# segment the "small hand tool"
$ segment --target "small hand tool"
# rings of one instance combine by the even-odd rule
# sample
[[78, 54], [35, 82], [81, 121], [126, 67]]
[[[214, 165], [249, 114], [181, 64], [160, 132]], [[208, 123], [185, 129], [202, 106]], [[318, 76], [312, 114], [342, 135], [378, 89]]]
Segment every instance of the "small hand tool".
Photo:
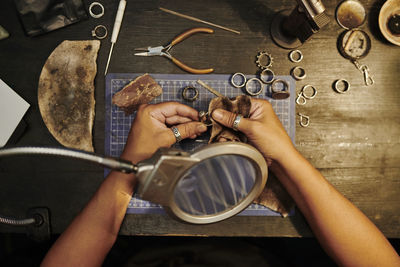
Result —
[[126, 5], [126, 0], [120, 0], [116, 17], [114, 24], [113, 29], [111, 40], [111, 46], [107, 62], [105, 70], [105, 76], [107, 73], [108, 69], [112, 53], [115, 42], [116, 43], [119, 33], [122, 21], [123, 18]]
[[207, 69], [195, 69], [188, 66], [172, 56], [169, 51], [173, 46], [183, 41], [183, 40], [196, 33], [214, 33], [213, 29], [207, 28], [193, 28], [186, 31], [178, 36], [174, 39], [173, 39], [171, 43], [164, 47], [164, 46], [137, 48], [134, 50], [141, 51], [146, 51], [139, 53], [135, 53], [136, 56], [164, 56], [170, 59], [175, 64], [182, 69], [190, 73], [197, 74], [205, 74], [210, 73], [215, 70], [211, 68]]

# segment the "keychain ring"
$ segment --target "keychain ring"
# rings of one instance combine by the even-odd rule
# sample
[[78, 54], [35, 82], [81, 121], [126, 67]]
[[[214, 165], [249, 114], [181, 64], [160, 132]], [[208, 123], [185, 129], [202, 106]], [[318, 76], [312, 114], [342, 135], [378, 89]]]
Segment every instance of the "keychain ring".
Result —
[[[103, 25], [97, 25], [92, 31], [92, 36], [97, 38], [101, 40], [102, 39], [106, 38], [106, 37], [108, 33], [107, 28]], [[98, 33], [97, 33], [99, 29], [103, 29], [104, 30], [104, 34], [102, 35], [98, 35]]]
[[[103, 16], [104, 14], [104, 7], [101, 3], [97, 2], [92, 2], [89, 7], [89, 11], [90, 15], [94, 18], [99, 18]], [[101, 10], [100, 13], [96, 14], [92, 12], [94, 11], [92, 10], [95, 6], [99, 6]]]

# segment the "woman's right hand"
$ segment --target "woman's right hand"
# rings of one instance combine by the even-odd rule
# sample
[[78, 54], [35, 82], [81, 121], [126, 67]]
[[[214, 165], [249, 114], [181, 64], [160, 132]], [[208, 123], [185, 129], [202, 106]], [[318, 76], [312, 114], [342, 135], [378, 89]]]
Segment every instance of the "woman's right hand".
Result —
[[[267, 160], [269, 164], [274, 160], [280, 163], [285, 159], [287, 155], [296, 151], [296, 150], [284, 128], [274, 111], [271, 104], [266, 100], [251, 98], [251, 106], [249, 118], [242, 118], [239, 123], [238, 130], [245, 134], [248, 137], [249, 143], [256, 147], [263, 155]], [[212, 114], [212, 118], [219, 123], [227, 127], [232, 128], [232, 126], [237, 114], [221, 109], [216, 109]]]

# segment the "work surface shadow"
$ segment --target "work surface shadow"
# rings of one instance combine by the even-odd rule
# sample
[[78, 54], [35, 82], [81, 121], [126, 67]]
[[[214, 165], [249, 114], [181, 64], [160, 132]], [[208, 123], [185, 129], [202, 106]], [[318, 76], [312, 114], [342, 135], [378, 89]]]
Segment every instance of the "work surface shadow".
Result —
[[[334, 262], [328, 257], [314, 238], [251, 238], [247, 237], [233, 238], [211, 237], [134, 237], [120, 236], [104, 262], [103, 266], [220, 266], [325, 266], [337, 266]], [[0, 234], [0, 266], [38, 266], [46, 253], [59, 235], [53, 235], [50, 241], [42, 243], [37, 243], [20, 234]], [[400, 239], [390, 239], [398, 254], [400, 250]]]

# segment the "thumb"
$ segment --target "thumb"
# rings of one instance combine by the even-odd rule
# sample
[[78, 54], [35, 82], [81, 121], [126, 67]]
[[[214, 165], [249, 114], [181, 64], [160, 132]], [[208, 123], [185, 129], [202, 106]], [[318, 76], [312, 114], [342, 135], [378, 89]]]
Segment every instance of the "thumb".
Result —
[[[212, 114], [212, 118], [219, 123], [229, 128], [232, 128], [234, 120], [238, 114], [233, 113], [222, 109], [215, 109]], [[241, 118], [238, 126], [238, 130], [246, 134], [246, 133], [249, 128], [250, 120], [245, 118]]]
[[[190, 138], [194, 138], [199, 135], [206, 131], [207, 131], [207, 126], [204, 124], [200, 122], [192, 122], [194, 121], [176, 125], [175, 127], [177, 128], [182, 139]], [[172, 131], [170, 131], [171, 138], [174, 140], [172, 143], [175, 143], [175, 137]]]

